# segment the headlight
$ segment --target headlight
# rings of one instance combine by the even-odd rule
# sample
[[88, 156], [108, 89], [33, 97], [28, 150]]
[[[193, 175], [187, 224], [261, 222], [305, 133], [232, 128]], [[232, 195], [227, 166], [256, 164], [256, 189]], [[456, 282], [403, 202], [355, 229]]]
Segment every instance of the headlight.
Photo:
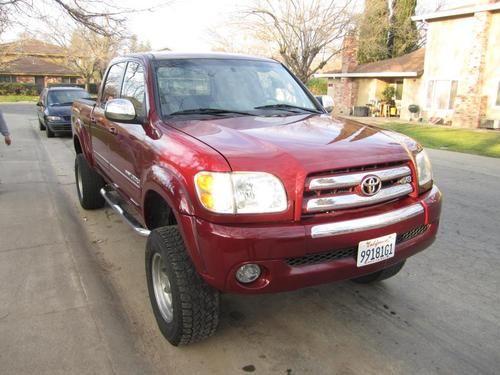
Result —
[[421, 190], [425, 190], [431, 186], [433, 177], [432, 174], [432, 169], [430, 161], [425, 150], [421, 150], [415, 157], [415, 160], [417, 172], [419, 186]]
[[287, 207], [287, 199], [285, 190], [280, 180], [276, 177], [268, 173], [260, 172], [234, 172], [230, 173], [220, 172], [199, 172], [195, 177], [195, 184], [198, 197], [202, 205], [208, 210], [216, 213], [235, 214], [269, 213], [286, 211]]
[[63, 119], [62, 117], [56, 116], [47, 116], [47, 120], [50, 121], [62, 121]]

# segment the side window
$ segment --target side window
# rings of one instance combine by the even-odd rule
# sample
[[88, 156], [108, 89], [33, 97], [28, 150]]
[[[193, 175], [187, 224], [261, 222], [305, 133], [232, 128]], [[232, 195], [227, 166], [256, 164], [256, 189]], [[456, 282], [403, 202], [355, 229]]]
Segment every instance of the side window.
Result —
[[127, 68], [122, 89], [121, 97], [128, 99], [132, 102], [135, 108], [137, 116], [142, 117], [145, 115], [145, 81], [143, 68], [140, 64], [133, 62], [129, 62]]
[[109, 99], [119, 98], [120, 91], [123, 74], [125, 67], [125, 63], [119, 63], [114, 65], [110, 68], [106, 78], [106, 80], [102, 94], [101, 103], [103, 106]]

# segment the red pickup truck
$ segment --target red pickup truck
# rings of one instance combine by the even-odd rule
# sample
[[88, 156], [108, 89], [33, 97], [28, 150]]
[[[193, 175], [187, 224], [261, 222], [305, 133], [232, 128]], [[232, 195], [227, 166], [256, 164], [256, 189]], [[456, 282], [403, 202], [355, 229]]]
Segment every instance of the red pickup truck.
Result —
[[75, 102], [72, 109], [72, 127], [76, 154], [75, 173], [78, 196], [83, 209], [98, 209], [108, 202], [138, 234], [148, 236], [145, 260], [148, 288], [154, 315], [163, 334], [173, 345], [186, 344], [210, 336], [218, 325], [219, 292], [262, 293], [287, 291], [334, 281], [350, 279], [362, 283], [376, 282], [395, 275], [403, 266], [406, 259], [432, 244], [438, 229], [441, 207], [441, 193], [433, 182], [430, 161], [421, 146], [408, 137], [348, 120], [333, 118], [287, 68], [274, 60], [238, 55], [212, 54], [145, 53], [113, 59], [108, 68], [96, 102], [82, 99]]

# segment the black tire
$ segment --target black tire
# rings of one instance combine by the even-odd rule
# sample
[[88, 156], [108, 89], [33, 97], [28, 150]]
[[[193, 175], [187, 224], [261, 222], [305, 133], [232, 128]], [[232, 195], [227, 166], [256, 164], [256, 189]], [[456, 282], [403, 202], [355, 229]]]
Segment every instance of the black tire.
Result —
[[46, 130], [46, 128], [44, 124], [39, 120], [38, 123], [39, 121], [39, 130], [42, 131]]
[[[185, 248], [183, 240], [177, 226], [159, 227], [152, 231], [147, 240], [145, 259], [148, 290], [153, 311], [160, 330], [166, 339], [174, 346], [185, 345], [207, 338], [214, 334], [218, 325], [219, 317], [219, 293], [203, 281], [195, 269]], [[160, 285], [152, 279], [159, 273], [153, 269], [161, 269], [163, 275], [167, 277], [171, 300], [170, 321], [164, 317], [165, 309], [160, 310], [158, 298], [155, 294], [155, 285]], [[162, 291], [166, 288], [156, 288], [157, 291]], [[158, 259], [162, 259], [158, 266]]]
[[49, 126], [46, 126], [46, 132], [47, 138], [53, 138], [55, 135], [55, 133], [51, 130]]
[[401, 262], [384, 269], [371, 274], [370, 274], [353, 279], [351, 281], [362, 284], [366, 284], [370, 283], [377, 282], [387, 279], [395, 275], [404, 267], [405, 261]]
[[102, 208], [106, 202], [100, 193], [100, 189], [105, 186], [105, 181], [103, 179], [87, 162], [83, 154], [77, 154], [75, 161], [75, 178], [78, 197], [81, 205], [85, 210]]

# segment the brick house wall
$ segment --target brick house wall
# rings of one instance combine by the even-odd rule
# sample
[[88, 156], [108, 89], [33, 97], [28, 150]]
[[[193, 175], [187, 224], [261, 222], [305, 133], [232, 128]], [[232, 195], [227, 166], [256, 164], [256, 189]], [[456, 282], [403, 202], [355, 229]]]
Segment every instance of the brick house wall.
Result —
[[485, 117], [486, 113], [488, 98], [482, 95], [482, 89], [484, 82], [484, 76], [486, 56], [491, 15], [489, 12], [475, 13], [472, 30], [474, 43], [471, 44], [466, 65], [466, 73], [460, 80], [454, 107], [454, 113], [452, 119], [452, 125], [458, 127], [475, 128], [479, 127], [481, 120]]

